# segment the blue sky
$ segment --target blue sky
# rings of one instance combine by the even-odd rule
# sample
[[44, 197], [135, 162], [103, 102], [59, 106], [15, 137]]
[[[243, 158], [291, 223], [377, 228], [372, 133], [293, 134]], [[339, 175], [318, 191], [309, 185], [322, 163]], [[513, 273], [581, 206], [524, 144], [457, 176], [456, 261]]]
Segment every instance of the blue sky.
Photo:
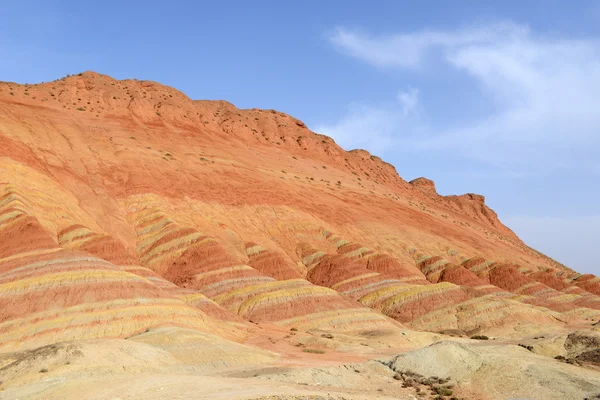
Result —
[[274, 108], [301, 118], [311, 129], [332, 136], [344, 149], [365, 148], [393, 163], [404, 179], [426, 176], [434, 180], [441, 194], [472, 192], [484, 194], [488, 203], [527, 243], [577, 270], [600, 273], [600, 265], [593, 256], [600, 241], [600, 111], [600, 6], [599, 2], [529, 1], [454, 1], [444, 8], [439, 1], [315, 1], [289, 2], [256, 0], [251, 2], [155, 1], [109, 1], [98, 2], [9, 0], [0, 5], [0, 80], [32, 83], [52, 80], [70, 73], [92, 70], [119, 78], [149, 79], [176, 87], [195, 99], [226, 99], [241, 108]]

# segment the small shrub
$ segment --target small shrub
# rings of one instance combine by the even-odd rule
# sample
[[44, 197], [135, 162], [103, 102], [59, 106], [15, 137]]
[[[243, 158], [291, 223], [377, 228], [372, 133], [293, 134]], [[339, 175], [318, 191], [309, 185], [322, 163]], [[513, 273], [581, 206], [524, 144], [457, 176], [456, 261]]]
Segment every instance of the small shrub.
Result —
[[75, 110], [81, 111], [85, 111], [85, 108], [79, 107]]
[[484, 335], [474, 335], [470, 337], [472, 338], [470, 339], [481, 340], [489, 340], [489, 337]]
[[433, 392], [438, 395], [441, 396], [451, 396], [453, 393], [453, 391], [445, 387], [438, 386], [434, 386], [436, 387], [433, 387]]
[[293, 327], [289, 329], [291, 330], [290, 331], [294, 332], [298, 331], [298, 329], [294, 327]]
[[38, 372], [43, 373], [47, 373], [48, 371], [48, 369], [47, 368], [43, 368]]
[[317, 349], [306, 348], [302, 350], [302, 351], [306, 353], [320, 354], [324, 354], [327, 353], [323, 350]]
[[522, 347], [530, 351], [533, 351], [533, 346], [529, 345], [522, 344], [518, 344], [518, 346]]
[[333, 339], [335, 337], [332, 334], [328, 333], [326, 334], [322, 334], [321, 337], [329, 339]]
[[413, 387], [417, 384], [416, 383], [414, 380], [410, 379], [405, 379], [402, 385], [402, 387], [406, 388], [409, 387]]

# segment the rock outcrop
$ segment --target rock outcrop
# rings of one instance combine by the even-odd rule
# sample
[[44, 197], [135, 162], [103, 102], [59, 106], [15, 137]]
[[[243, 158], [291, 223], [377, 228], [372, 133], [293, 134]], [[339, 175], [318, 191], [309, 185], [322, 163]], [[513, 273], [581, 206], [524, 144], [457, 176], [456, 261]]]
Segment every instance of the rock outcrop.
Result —
[[24, 348], [72, 339], [129, 337], [152, 329], [185, 329], [241, 341], [259, 325], [279, 329], [400, 332], [403, 326], [432, 331], [451, 329], [482, 331], [503, 328], [518, 330], [536, 323], [554, 327], [572, 323], [587, 324], [600, 318], [600, 279], [592, 275], [580, 275], [526, 246], [489, 208], [480, 194], [439, 196], [432, 181], [422, 177], [406, 183], [393, 166], [364, 150], [345, 151], [331, 138], [312, 132], [301, 120], [275, 110], [241, 110], [226, 101], [194, 101], [179, 91], [154, 82], [133, 80], [119, 81], [92, 71], [37, 85], [0, 84], [0, 348]]

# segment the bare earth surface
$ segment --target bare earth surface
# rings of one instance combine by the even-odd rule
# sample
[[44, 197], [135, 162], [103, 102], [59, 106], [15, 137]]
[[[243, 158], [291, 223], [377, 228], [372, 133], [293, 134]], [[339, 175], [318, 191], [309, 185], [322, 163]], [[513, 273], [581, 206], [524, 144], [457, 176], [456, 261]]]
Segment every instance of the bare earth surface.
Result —
[[[0, 399], [452, 399], [591, 399], [600, 393], [600, 277], [582, 275], [527, 246], [487, 206], [481, 194], [441, 196], [426, 177], [406, 182], [391, 165], [363, 150], [343, 151], [331, 138], [311, 132], [302, 121], [273, 110], [240, 110], [225, 101], [193, 101], [177, 90], [150, 81], [117, 80], [92, 71], [33, 86], [0, 82]], [[490, 340], [471, 339], [475, 334]]]

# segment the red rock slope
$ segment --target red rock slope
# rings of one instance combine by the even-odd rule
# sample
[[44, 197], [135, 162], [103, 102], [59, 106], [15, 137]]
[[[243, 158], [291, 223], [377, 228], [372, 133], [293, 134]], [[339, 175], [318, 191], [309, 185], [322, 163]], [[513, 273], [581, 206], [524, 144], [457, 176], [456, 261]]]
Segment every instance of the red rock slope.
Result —
[[36, 86], [0, 82], [0, 295], [0, 346], [50, 342], [75, 337], [126, 336], [155, 325], [180, 325], [219, 334], [233, 327], [247, 327], [250, 321], [307, 329], [365, 330], [374, 326], [393, 331], [407, 324], [419, 329], [482, 329], [502, 325], [593, 319], [598, 317], [598, 277], [579, 275], [525, 245], [477, 195], [439, 196], [432, 181], [421, 178], [406, 183], [391, 165], [363, 150], [344, 151], [330, 138], [310, 131], [302, 121], [274, 110], [240, 110], [224, 101], [193, 101], [175, 89], [150, 81], [116, 80], [90, 71]]

